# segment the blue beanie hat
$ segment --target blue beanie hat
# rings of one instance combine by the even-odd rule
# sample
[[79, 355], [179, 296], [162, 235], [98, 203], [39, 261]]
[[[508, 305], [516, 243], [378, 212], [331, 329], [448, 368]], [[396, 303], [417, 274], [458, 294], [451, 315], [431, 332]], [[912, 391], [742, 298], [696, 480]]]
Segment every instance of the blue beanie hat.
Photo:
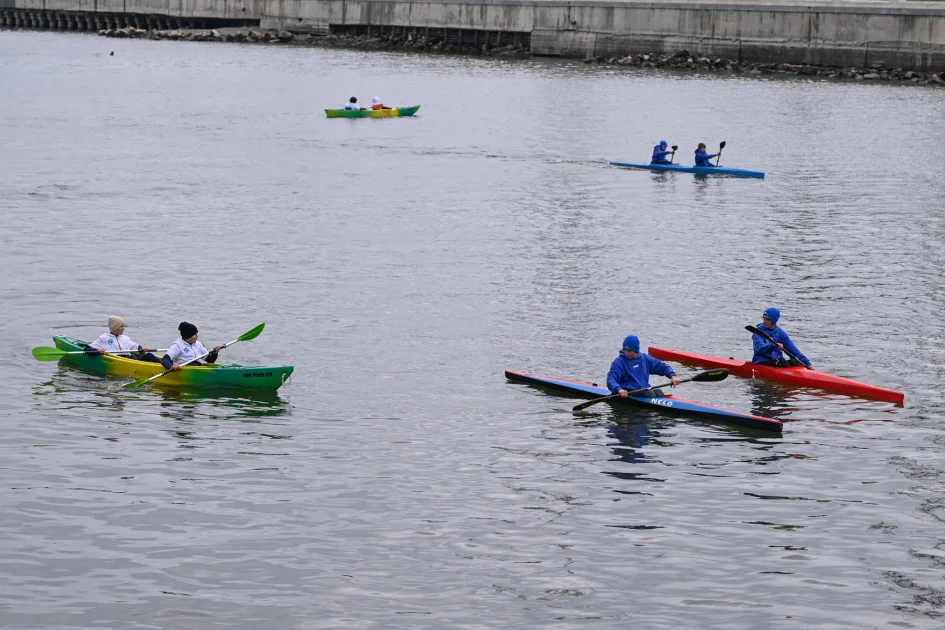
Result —
[[635, 352], [639, 352], [640, 348], [640, 344], [638, 336], [633, 335], [628, 335], [623, 342], [623, 348], [631, 350]]
[[666, 140], [661, 140], [659, 146], [668, 146], [668, 144]]
[[773, 323], [777, 323], [780, 317], [780, 310], [774, 307], [770, 307], [764, 310], [763, 314], [768, 316], [768, 317]]

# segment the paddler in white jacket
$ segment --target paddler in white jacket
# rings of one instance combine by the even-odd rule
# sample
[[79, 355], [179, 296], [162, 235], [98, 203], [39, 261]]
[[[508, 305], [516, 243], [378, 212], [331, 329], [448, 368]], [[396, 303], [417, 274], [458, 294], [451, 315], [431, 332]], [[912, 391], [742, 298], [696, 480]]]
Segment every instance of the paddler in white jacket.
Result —
[[114, 315], [108, 317], [107, 324], [110, 332], [101, 335], [93, 342], [84, 347], [87, 355], [102, 355], [110, 353], [127, 358], [148, 362], [161, 362], [156, 356], [149, 352], [149, 348], [141, 346], [124, 334], [126, 326], [125, 321], [119, 316]]
[[[203, 361], [214, 364], [222, 347], [216, 345], [210, 353], [198, 340], [198, 330], [195, 325], [185, 321], [180, 323], [178, 329], [181, 336], [170, 347], [160, 361], [166, 369], [181, 370], [181, 364], [203, 355], [208, 354]], [[196, 366], [201, 365], [201, 361], [192, 361], [187, 365]]]

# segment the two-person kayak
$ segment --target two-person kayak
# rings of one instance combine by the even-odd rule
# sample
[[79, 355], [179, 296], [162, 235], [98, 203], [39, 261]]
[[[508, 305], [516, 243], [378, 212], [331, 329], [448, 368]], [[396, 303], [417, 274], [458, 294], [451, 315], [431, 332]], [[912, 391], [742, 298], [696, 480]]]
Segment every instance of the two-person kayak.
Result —
[[324, 109], [328, 118], [374, 118], [397, 117], [405, 117], [412, 116], [419, 110], [420, 104], [415, 106], [387, 109], [380, 109], [376, 110], [368, 109], [361, 110], [357, 109]]
[[[267, 367], [263, 366], [245, 366], [234, 364], [202, 364], [198, 366], [186, 366], [154, 381], [154, 385], [177, 388], [232, 388], [274, 391], [283, 385], [293, 372], [294, 366]], [[90, 355], [83, 353], [66, 355], [61, 359], [77, 367], [97, 373], [125, 376], [136, 379], [147, 379], [165, 371], [163, 364], [140, 361], [116, 355]], [[62, 336], [54, 336], [55, 348], [68, 352], [82, 351], [88, 342]]]
[[[664, 397], [632, 396], [612, 400], [613, 404], [630, 405], [642, 408], [646, 408], [662, 413], [732, 423], [756, 429], [781, 433], [783, 424], [778, 421], [762, 417], [685, 400], [669, 395]], [[566, 393], [580, 398], [591, 399], [612, 394], [609, 390], [594, 383], [576, 381], [506, 370], [504, 375], [511, 381], [525, 383]]]
[[813, 370], [808, 370], [804, 366], [788, 367], [774, 367], [739, 360], [665, 349], [651, 346], [647, 352], [652, 356], [661, 360], [675, 361], [686, 365], [709, 368], [724, 368], [729, 370], [731, 374], [745, 378], [759, 378], [804, 387], [815, 388], [845, 394], [850, 396], [874, 399], [903, 405], [904, 393]]
[[715, 166], [709, 167], [691, 166], [679, 164], [658, 164], [624, 162], [611, 161], [611, 165], [625, 168], [642, 169], [646, 170], [718, 175], [727, 175], [741, 177], [758, 178], [763, 179], [765, 175], [763, 172], [724, 166]]

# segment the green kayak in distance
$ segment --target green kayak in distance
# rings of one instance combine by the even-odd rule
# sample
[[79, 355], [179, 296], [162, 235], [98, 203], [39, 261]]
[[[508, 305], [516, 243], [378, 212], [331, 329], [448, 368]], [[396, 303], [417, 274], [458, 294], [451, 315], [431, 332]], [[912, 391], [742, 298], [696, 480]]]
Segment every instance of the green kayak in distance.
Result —
[[379, 118], [400, 117], [413, 116], [421, 106], [417, 105], [415, 106], [376, 110], [367, 109], [363, 110], [335, 109], [325, 109], [328, 118]]
[[[199, 366], [184, 366], [178, 371], [170, 373], [152, 382], [154, 386], [174, 388], [230, 388], [275, 391], [285, 383], [294, 370], [294, 366], [245, 366], [234, 364], [203, 364]], [[84, 370], [98, 373], [125, 376], [138, 380], [152, 377], [166, 370], [162, 364], [140, 361], [116, 355], [101, 355], [73, 354], [60, 359]], [[55, 347], [66, 352], [83, 350], [86, 342], [62, 336], [54, 336]]]

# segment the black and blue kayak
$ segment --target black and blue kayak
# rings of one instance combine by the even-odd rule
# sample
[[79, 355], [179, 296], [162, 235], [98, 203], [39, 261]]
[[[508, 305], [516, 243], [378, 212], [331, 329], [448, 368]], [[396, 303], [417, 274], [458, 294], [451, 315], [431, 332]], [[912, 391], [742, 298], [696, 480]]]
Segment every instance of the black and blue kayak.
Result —
[[611, 165], [626, 168], [631, 168], [655, 171], [664, 171], [688, 173], [700, 174], [725, 175], [741, 177], [758, 178], [763, 179], [765, 175], [763, 172], [723, 166], [702, 167], [698, 166], [691, 166], [679, 164], [659, 164], [620, 162], [610, 162]]
[[[607, 401], [616, 404], [647, 408], [662, 413], [731, 423], [781, 434], [783, 426], [781, 422], [771, 419], [681, 399], [671, 395], [661, 397], [635, 396]], [[576, 397], [591, 399], [612, 394], [609, 390], [594, 383], [581, 382], [507, 370], [504, 375], [511, 381], [525, 383], [567, 393]]]

